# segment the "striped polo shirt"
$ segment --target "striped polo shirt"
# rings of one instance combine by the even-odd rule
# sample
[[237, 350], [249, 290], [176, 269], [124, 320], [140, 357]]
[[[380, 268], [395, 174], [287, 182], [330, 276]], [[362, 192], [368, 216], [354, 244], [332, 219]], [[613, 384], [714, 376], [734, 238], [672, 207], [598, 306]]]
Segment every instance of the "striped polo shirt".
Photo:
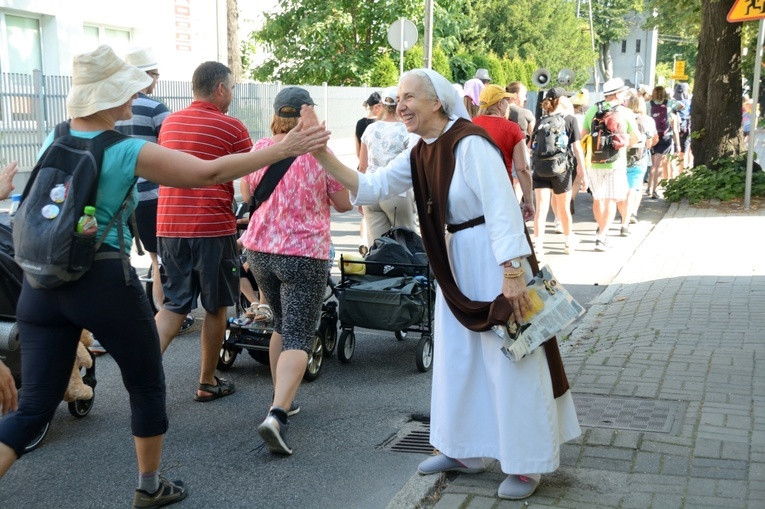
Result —
[[[232, 207], [234, 196], [233, 181], [224, 184], [188, 189], [160, 186], [157, 219], [157, 236], [188, 238], [228, 236], [236, 233], [236, 222]], [[159, 138], [159, 144], [164, 147], [185, 152], [206, 160], [211, 160], [229, 154], [249, 152], [252, 146], [248, 131], [242, 122], [223, 113], [212, 103], [195, 100], [185, 109], [169, 115], [164, 121]]]
[[[124, 134], [151, 142], [157, 143], [162, 123], [170, 113], [169, 109], [161, 102], [151, 98], [140, 91], [137, 98], [132, 101], [132, 119], [116, 122], [115, 129]], [[143, 178], [139, 178], [136, 185], [140, 201], [156, 200], [158, 196], [158, 185]]]

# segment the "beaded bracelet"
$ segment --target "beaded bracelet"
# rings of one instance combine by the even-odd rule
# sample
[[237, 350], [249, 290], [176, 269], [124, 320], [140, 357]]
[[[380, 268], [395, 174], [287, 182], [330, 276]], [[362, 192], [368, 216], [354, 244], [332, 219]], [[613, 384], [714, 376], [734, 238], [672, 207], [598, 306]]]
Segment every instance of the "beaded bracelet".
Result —
[[521, 270], [518, 272], [504, 272], [504, 278], [509, 279], [513, 279], [521, 277], [524, 273], [524, 272], [525, 271]]

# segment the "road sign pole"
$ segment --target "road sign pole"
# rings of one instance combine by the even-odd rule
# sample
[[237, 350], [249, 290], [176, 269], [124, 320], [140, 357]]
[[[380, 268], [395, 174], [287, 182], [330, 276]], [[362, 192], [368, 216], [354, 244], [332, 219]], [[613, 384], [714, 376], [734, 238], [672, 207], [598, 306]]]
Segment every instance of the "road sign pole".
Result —
[[404, 24], [405, 18], [401, 17], [400, 20], [401, 25], [400, 36], [400, 71], [399, 78], [403, 74], [404, 64], [404, 54], [405, 50], [404, 41]]
[[762, 59], [763, 44], [765, 44], [765, 20], [760, 18], [754, 69], [753, 98], [750, 129], [750, 133], [748, 141], [748, 150], [745, 183], [744, 209], [748, 211], [750, 206], [752, 177], [754, 148], [756, 136], [755, 137], [758, 121], [758, 116], [759, 94]]

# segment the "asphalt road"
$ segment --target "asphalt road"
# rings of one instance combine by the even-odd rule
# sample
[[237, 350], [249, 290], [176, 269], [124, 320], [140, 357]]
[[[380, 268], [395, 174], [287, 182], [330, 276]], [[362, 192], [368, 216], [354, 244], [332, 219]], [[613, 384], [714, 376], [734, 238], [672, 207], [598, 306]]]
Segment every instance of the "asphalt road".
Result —
[[[356, 352], [350, 363], [342, 364], [335, 356], [325, 361], [319, 380], [303, 384], [297, 393], [302, 412], [292, 418], [289, 439], [296, 452], [290, 457], [271, 456], [254, 429], [266, 414], [272, 391], [269, 369], [242, 353], [225, 375], [237, 383], [237, 393], [212, 403], [196, 403], [192, 398], [197, 383], [200, 319], [191, 330], [178, 337], [165, 354], [168, 411], [171, 424], [165, 443], [164, 476], [186, 481], [191, 495], [178, 508], [238, 508], [273, 507], [317, 509], [332, 508], [383, 509], [415, 471], [424, 455], [389, 451], [380, 447], [416, 415], [429, 413], [430, 375], [418, 372], [415, 365], [416, 333], [399, 343], [390, 332], [357, 330]], [[115, 364], [108, 354], [98, 358], [96, 400], [90, 415], [75, 420], [62, 404], [41, 447], [19, 460], [0, 483], [0, 507], [11, 509], [128, 507], [136, 484], [136, 467], [129, 425], [129, 403]], [[562, 237], [548, 229], [546, 261], [575, 297], [585, 306], [598, 292], [603, 291], [666, 208], [665, 202], [646, 201], [640, 220], [630, 237], [614, 239], [611, 253], [594, 253], [594, 232], [589, 195], [580, 195], [577, 201], [576, 229], [582, 241], [580, 250], [571, 255], [562, 255]], [[358, 251], [358, 213], [333, 214], [333, 237], [338, 253]], [[137, 265], [145, 266], [145, 260], [137, 259]]]

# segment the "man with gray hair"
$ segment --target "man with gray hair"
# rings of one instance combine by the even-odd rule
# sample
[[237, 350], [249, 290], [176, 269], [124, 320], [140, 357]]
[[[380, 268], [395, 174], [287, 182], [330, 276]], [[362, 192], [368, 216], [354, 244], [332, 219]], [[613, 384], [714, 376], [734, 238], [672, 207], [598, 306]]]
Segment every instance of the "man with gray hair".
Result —
[[[214, 375], [226, 326], [227, 307], [235, 304], [239, 294], [239, 250], [237, 246], [236, 219], [232, 207], [234, 196], [233, 181], [201, 188], [186, 189], [160, 186], [157, 221], [158, 252], [164, 261], [167, 280], [164, 286], [165, 302], [155, 317], [163, 352], [183, 325], [184, 317], [195, 307], [199, 296], [206, 313], [201, 333], [201, 361], [199, 385], [194, 397], [195, 401], [206, 402], [232, 394], [235, 388], [233, 383]], [[247, 128], [242, 122], [226, 114], [233, 98], [234, 79], [229, 67], [209, 60], [197, 67], [192, 78], [193, 102], [186, 108], [165, 118], [159, 138], [159, 145], [192, 154], [202, 159], [214, 159], [230, 154], [249, 152], [253, 146]]]

